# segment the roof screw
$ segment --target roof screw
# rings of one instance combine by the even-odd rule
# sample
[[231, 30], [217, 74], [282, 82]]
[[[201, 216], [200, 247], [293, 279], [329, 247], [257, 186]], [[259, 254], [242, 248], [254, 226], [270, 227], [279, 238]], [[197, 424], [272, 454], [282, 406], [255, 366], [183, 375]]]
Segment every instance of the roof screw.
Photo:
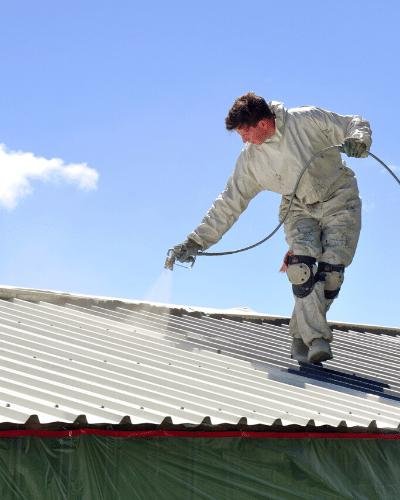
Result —
[[108, 360], [103, 360], [104, 363], [108, 362], [106, 361]]
[[179, 408], [182, 410], [186, 409], [182, 406]]
[[59, 405], [57, 404], [55, 404], [55, 408], [59, 408]]
[[106, 407], [103, 405], [101, 405], [101, 408], [104, 409]]
[[142, 406], [139, 408], [142, 410], [144, 410], [144, 407]]
[[10, 404], [8, 403], [7, 402], [6, 407], [10, 407]]

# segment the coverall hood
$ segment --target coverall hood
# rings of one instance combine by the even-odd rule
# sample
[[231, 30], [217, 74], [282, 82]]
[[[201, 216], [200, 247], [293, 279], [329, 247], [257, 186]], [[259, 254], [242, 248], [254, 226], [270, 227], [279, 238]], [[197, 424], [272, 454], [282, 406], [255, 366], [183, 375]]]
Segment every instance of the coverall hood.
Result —
[[275, 115], [275, 134], [270, 138], [265, 141], [265, 143], [278, 142], [281, 140], [283, 132], [285, 126], [286, 112], [283, 103], [276, 101], [271, 101], [267, 103], [271, 110]]

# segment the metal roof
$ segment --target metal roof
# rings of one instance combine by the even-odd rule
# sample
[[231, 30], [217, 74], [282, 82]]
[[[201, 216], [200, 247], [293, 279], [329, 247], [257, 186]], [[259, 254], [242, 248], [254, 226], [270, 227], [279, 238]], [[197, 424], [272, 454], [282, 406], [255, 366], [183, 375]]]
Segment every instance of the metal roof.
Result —
[[16, 289], [11, 293], [2, 290], [0, 304], [0, 419], [3, 425], [24, 424], [36, 414], [41, 424], [53, 422], [73, 423], [82, 414], [90, 424], [117, 424], [128, 421], [134, 424], [160, 424], [169, 416], [174, 424], [201, 424], [205, 418], [213, 425], [246, 423], [250, 425], [296, 424], [301, 426], [316, 425], [369, 427], [374, 421], [379, 429], [397, 429], [400, 423], [400, 384], [399, 379], [400, 329], [338, 325], [334, 329], [334, 359], [319, 366], [300, 365], [289, 358], [290, 340], [288, 330], [288, 319], [241, 314], [213, 314], [112, 299], [96, 300], [53, 292], [24, 294]]

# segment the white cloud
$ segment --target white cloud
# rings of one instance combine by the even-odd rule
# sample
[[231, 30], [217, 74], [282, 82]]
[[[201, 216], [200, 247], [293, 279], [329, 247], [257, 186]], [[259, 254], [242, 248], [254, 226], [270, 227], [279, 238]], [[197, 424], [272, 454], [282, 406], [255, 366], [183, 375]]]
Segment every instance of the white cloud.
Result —
[[43, 157], [39, 157], [30, 152], [14, 151], [8, 150], [4, 144], [0, 144], [0, 205], [8, 209], [12, 209], [16, 207], [20, 199], [29, 194], [33, 191], [32, 184], [34, 180], [57, 182], [63, 181], [74, 184], [80, 189], [87, 190], [96, 189], [99, 175], [97, 171], [89, 166], [85, 163], [67, 164], [60, 158], [56, 158], [48, 159]]

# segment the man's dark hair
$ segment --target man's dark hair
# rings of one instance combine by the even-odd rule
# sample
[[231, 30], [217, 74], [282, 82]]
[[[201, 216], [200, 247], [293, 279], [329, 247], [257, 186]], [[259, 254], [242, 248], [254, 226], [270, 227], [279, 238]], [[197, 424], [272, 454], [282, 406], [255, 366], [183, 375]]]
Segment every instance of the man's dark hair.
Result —
[[227, 131], [228, 130], [233, 130], [242, 126], [254, 126], [262, 119], [275, 117], [275, 114], [270, 109], [264, 98], [259, 96], [252, 92], [249, 92], [237, 98], [229, 111], [225, 121]]

